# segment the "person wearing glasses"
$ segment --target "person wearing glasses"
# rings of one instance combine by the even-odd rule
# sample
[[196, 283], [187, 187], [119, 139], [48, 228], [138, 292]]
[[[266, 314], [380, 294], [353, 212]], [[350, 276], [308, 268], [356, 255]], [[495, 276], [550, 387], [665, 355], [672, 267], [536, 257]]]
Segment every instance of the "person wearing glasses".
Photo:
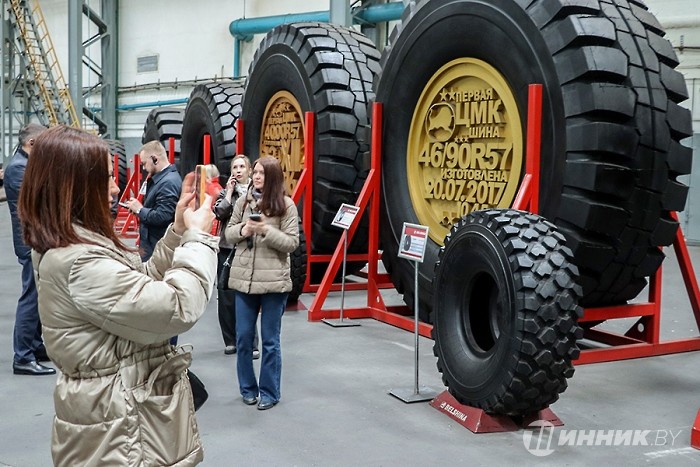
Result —
[[164, 235], [169, 224], [173, 221], [176, 207], [182, 187], [182, 179], [176, 167], [169, 163], [165, 149], [159, 141], [152, 141], [143, 145], [139, 152], [142, 169], [146, 172], [147, 177], [143, 204], [137, 198], [132, 198], [126, 203], [128, 207], [139, 219], [139, 244], [142, 261], [147, 261], [153, 252], [154, 246]]
[[212, 197], [207, 196], [200, 209], [194, 210], [193, 174], [186, 176], [172, 222], [146, 263], [114, 233], [110, 211], [112, 198], [119, 190], [113, 175], [113, 165], [106, 142], [86, 131], [59, 125], [38, 136], [25, 175], [34, 182], [20, 192], [19, 211], [25, 242], [30, 246], [38, 291], [39, 307], [47, 349], [59, 371], [54, 392], [54, 408], [51, 451], [54, 466], [116, 465], [195, 465], [203, 460], [203, 449], [197, 426], [191, 388], [187, 373], [193, 355], [169, 344], [168, 337], [191, 329], [203, 314], [214, 290], [218, 238], [210, 234], [214, 217], [211, 208]]
[[17, 150], [7, 165], [4, 174], [6, 193], [11, 217], [14, 251], [21, 266], [22, 291], [17, 304], [13, 340], [14, 353], [13, 366], [13, 373], [17, 375], [30, 375], [34, 376], [51, 375], [56, 373], [55, 369], [41, 363], [49, 360], [41, 335], [41, 325], [37, 303], [37, 291], [32, 270], [31, 249], [24, 243], [18, 213], [18, 203], [21, 187], [23, 183], [26, 167], [34, 146], [36, 138], [45, 131], [46, 127], [36, 124], [30, 123], [21, 128], [18, 135], [19, 143]]

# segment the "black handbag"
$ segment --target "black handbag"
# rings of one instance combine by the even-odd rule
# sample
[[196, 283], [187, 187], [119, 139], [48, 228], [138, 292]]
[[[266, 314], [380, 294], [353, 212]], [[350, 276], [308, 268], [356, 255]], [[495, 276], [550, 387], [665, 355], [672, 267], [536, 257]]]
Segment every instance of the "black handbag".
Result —
[[195, 411], [196, 411], [205, 403], [209, 396], [204, 384], [191, 370], [187, 370], [187, 374], [191, 387], [193, 398], [194, 407]]
[[217, 288], [221, 290], [228, 290], [229, 288], [228, 284], [230, 275], [231, 264], [235, 253], [235, 248], [233, 248], [224, 262], [222, 266], [221, 270], [217, 279]]

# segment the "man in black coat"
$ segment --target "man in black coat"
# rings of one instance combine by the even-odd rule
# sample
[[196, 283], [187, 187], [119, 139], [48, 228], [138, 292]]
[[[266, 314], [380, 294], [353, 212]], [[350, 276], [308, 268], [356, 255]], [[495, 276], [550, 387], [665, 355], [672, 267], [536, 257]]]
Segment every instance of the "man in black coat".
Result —
[[138, 216], [140, 223], [140, 253], [143, 261], [147, 261], [151, 256], [156, 243], [164, 236], [168, 225], [174, 221], [176, 206], [180, 196], [182, 185], [182, 180], [175, 166], [169, 163], [165, 149], [159, 141], [152, 141], [143, 145], [139, 153], [142, 168], [149, 175], [141, 191], [145, 190], [143, 205], [137, 198], [131, 198], [127, 203], [129, 209]]
[[38, 298], [31, 258], [31, 249], [24, 243], [17, 208], [18, 199], [21, 186], [24, 182], [24, 175], [27, 163], [35, 140], [46, 128], [37, 124], [30, 123], [21, 128], [19, 132], [19, 146], [4, 170], [4, 181], [9, 209], [11, 216], [14, 250], [21, 267], [22, 291], [17, 305], [13, 341], [14, 352], [13, 367], [13, 374], [30, 375], [51, 375], [56, 373], [55, 369], [43, 365], [38, 362], [48, 360], [41, 335], [41, 326], [38, 309]]

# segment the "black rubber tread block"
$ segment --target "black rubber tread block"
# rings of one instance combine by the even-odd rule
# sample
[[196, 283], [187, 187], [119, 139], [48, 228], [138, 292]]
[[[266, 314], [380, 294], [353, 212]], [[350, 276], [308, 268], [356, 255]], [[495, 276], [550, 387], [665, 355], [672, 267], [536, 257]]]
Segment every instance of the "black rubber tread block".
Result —
[[616, 81], [620, 81], [627, 76], [627, 56], [621, 51], [612, 47], [596, 46], [587, 46], [581, 48], [562, 51], [554, 56], [554, 62], [557, 67], [561, 83], [565, 84], [577, 79], [588, 78], [601, 78]]
[[667, 112], [667, 120], [672, 133], [675, 139], [682, 139], [692, 135], [693, 134], [690, 110], [675, 103], [669, 101]]
[[575, 82], [562, 86], [562, 91], [566, 116], [571, 117], [586, 114], [592, 114], [592, 118], [609, 112], [624, 117], [630, 117], [634, 116], [635, 96], [631, 89], [617, 84], [609, 83], [596, 83]]
[[661, 68], [665, 66], [671, 69], [675, 68], [679, 63], [676, 53], [671, 43], [666, 39], [650, 31], [647, 35], [649, 40], [649, 44], [656, 54], [661, 65]]
[[612, 122], [598, 121], [593, 121], [570, 125], [567, 129], [567, 141], [569, 145], [569, 149], [573, 151], [580, 151], [603, 152], [620, 156], [620, 159], [627, 159], [633, 156], [630, 152], [628, 148], [637, 146], [639, 140], [639, 136], [633, 127]]
[[635, 276], [639, 278], [647, 277], [655, 273], [661, 265], [665, 257], [663, 250], [659, 248], [653, 248], [644, 252], [644, 259], [639, 264], [635, 272]]
[[667, 65], [663, 64], [661, 66], [660, 75], [662, 84], [669, 94], [670, 98], [677, 102], [685, 100], [689, 97], [685, 79], [682, 74], [671, 68]]
[[[569, 16], [578, 14], [585, 15], [595, 15], [601, 10], [598, 4], [589, 0], [569, 0], [565, 2], [558, 0], [545, 0], [540, 2], [530, 2], [535, 4], [527, 11], [534, 23], [541, 29], [554, 20], [558, 20], [563, 19]], [[529, 5], [523, 7], [523, 9], [528, 9]]]
[[630, 196], [634, 187], [634, 183], [631, 176], [631, 170], [623, 166], [616, 165], [590, 160], [583, 160], [571, 161], [567, 161], [567, 167], [564, 177], [564, 182], [566, 186], [578, 188], [626, 199]]
[[693, 152], [692, 148], [682, 145], [676, 141], [672, 141], [668, 152], [667, 161], [669, 169], [672, 175], [684, 175], [690, 173], [692, 165], [692, 158]]
[[674, 180], [669, 180], [662, 198], [662, 206], [665, 210], [672, 211], [683, 211], [685, 208], [689, 187], [684, 184]]
[[629, 0], [630, 8], [633, 15], [647, 28], [658, 35], [663, 35], [664, 32], [663, 28], [655, 16], [650, 13], [642, 2], [637, 2], [633, 0]]
[[314, 186], [313, 191], [314, 199], [314, 203], [318, 203], [320, 205], [327, 205], [329, 209], [337, 211], [341, 204], [345, 202], [353, 193], [349, 190], [342, 190], [325, 180], [322, 180]]
[[669, 217], [667, 218], [661, 218], [652, 234], [652, 240], [656, 245], [663, 246], [667, 246], [673, 243], [678, 227], [678, 223]]
[[317, 160], [315, 172], [318, 176], [332, 183], [340, 184], [344, 190], [353, 186], [357, 175], [357, 171], [353, 164], [342, 163], [341, 161], [327, 158]]
[[545, 27], [542, 31], [544, 39], [549, 47], [551, 53], [554, 54], [575, 43], [577, 46], [614, 44], [616, 36], [613, 24], [605, 18], [578, 16], [572, 16], [552, 23]]
[[615, 237], [620, 233], [629, 220], [629, 213], [622, 209], [616, 206], [593, 201], [573, 194], [563, 193], [561, 201], [561, 205], [562, 219], [578, 227], [592, 232], [604, 234]]
[[[583, 269], [593, 271], [605, 269], [612, 261], [615, 256], [615, 251], [606, 238], [595, 239], [591, 233], [587, 233], [583, 235], [580, 230], [574, 227], [568, 227], [567, 222], [563, 220], [558, 229], [566, 235], [567, 241], [567, 246], [579, 254], [577, 265], [582, 272], [581, 277], [583, 278], [588, 277], [583, 273]], [[592, 280], [597, 282], [597, 276]]]

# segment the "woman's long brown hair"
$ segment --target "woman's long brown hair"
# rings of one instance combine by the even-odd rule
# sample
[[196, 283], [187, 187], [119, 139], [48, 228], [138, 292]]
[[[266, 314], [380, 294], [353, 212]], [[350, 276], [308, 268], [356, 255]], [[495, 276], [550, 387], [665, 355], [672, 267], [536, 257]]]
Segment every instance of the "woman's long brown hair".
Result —
[[40, 253], [45, 253], [49, 249], [90, 242], [76, 234], [73, 224], [78, 224], [113, 241], [118, 248], [128, 249], [114, 233], [108, 199], [109, 181], [111, 174], [108, 145], [98, 137], [81, 130], [60, 125], [49, 129], [37, 137], [29, 158], [19, 198], [18, 207], [25, 243]]
[[264, 170], [264, 183], [262, 197], [258, 206], [261, 212], [270, 217], [283, 215], [286, 211], [286, 207], [284, 199], [285, 194], [284, 177], [280, 163], [275, 157], [265, 156], [260, 158], [253, 163], [253, 170], [258, 163]]

